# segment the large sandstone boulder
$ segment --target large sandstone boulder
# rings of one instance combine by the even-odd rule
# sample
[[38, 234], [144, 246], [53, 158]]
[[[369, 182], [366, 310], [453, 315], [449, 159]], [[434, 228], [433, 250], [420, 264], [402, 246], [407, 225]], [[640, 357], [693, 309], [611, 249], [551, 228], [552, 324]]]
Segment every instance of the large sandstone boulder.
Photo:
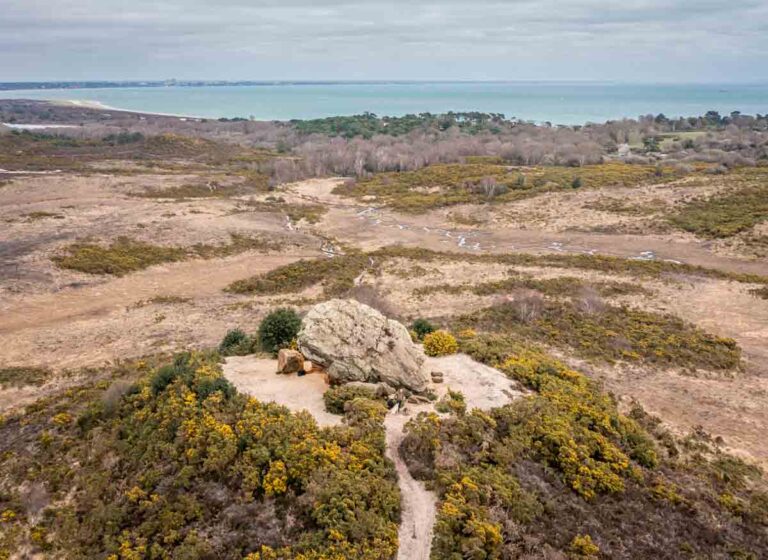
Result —
[[386, 317], [372, 308], [353, 300], [332, 300], [317, 305], [304, 317], [302, 329], [297, 337], [298, 347], [306, 358], [326, 368], [331, 381], [338, 383], [359, 382], [375, 383], [382, 382], [396, 388], [402, 387], [415, 392], [424, 392], [428, 383], [428, 375], [422, 369], [425, 358], [421, 349], [413, 343], [407, 329], [401, 324]]

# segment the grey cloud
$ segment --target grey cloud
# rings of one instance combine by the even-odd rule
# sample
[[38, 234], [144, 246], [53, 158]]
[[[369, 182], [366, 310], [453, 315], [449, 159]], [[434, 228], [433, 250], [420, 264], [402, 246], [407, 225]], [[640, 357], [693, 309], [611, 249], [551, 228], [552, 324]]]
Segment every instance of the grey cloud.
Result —
[[494, 0], [451, 0], [420, 2], [401, 0], [221, 0], [214, 2], [199, 0], [0, 0], [0, 80], [79, 79], [154, 79], [163, 77], [226, 79], [286, 79], [403, 78], [584, 79], [718, 81], [752, 81], [763, 79], [755, 70], [768, 52], [768, 39], [765, 34], [768, 6], [764, 0], [626, 0], [620, 3], [603, 0], [524, 0], [515, 2]]

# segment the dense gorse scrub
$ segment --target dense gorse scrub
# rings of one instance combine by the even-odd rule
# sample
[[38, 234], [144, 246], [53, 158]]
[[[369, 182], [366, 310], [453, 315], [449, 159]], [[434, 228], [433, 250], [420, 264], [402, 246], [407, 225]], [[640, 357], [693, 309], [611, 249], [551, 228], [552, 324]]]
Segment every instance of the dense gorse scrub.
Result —
[[760, 471], [722, 452], [706, 435], [698, 432], [680, 440], [659, 427], [657, 422], [635, 407], [628, 416], [620, 412], [615, 401], [594, 382], [533, 347], [522, 345], [509, 336], [483, 334], [461, 339], [461, 349], [477, 359], [497, 367], [532, 391], [529, 396], [486, 412], [453, 407], [449, 416], [422, 413], [406, 426], [408, 434], [402, 448], [414, 476], [430, 481], [441, 496], [432, 551], [432, 559], [591, 558], [761, 558], [767, 549], [768, 497]]
[[384, 458], [383, 405], [364, 398], [346, 403], [346, 426], [322, 430], [307, 413], [295, 414], [276, 404], [265, 404], [239, 394], [222, 376], [215, 355], [179, 354], [172, 363], [146, 372], [138, 382], [76, 389], [61, 397], [37, 403], [25, 416], [6, 418], [0, 432], [3, 446], [0, 509], [5, 518], [0, 531], [0, 558], [22, 549], [71, 558], [141, 559], [148, 558], [274, 558], [319, 559], [393, 558], [396, 550], [400, 500], [392, 465]]

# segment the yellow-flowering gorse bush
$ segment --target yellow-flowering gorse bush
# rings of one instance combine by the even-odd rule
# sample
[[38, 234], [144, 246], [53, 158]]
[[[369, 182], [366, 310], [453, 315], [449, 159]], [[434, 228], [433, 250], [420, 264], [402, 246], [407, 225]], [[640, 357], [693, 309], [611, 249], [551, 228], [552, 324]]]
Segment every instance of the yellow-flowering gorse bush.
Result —
[[[76, 423], [71, 412], [58, 412], [50, 421], [56, 426], [56, 435], [41, 452], [47, 457], [41, 462], [52, 466], [45, 473], [49, 492], [67, 494], [70, 505], [52, 509], [38, 528], [50, 537], [47, 545], [72, 557], [107, 557], [117, 559], [227, 557], [329, 559], [391, 559], [396, 551], [400, 500], [393, 467], [384, 457], [383, 405], [360, 397], [348, 404], [346, 426], [321, 429], [308, 413], [294, 414], [284, 407], [242, 396], [224, 379], [215, 354], [190, 353], [176, 356], [173, 362], [148, 372], [109, 412], [98, 399], [89, 403]], [[33, 483], [37, 474], [27, 467], [19, 470]], [[2, 521], [16, 522], [8, 509]]]
[[424, 336], [423, 343], [425, 353], [429, 356], [435, 357], [453, 354], [458, 351], [458, 343], [455, 337], [451, 334], [442, 330], [437, 330]]

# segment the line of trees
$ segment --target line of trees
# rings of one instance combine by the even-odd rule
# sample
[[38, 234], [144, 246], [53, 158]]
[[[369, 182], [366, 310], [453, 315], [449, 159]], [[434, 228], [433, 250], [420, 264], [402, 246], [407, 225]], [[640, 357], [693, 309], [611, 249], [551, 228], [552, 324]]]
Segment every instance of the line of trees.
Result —
[[461, 162], [474, 155], [495, 158], [513, 165], [554, 165], [581, 166], [611, 159], [621, 159], [629, 163], [687, 163], [699, 161], [731, 165], [751, 165], [768, 160], [768, 115], [749, 116], [736, 112], [723, 116], [713, 110], [699, 117], [671, 119], [661, 114], [579, 126], [540, 125], [507, 118], [500, 114], [472, 113], [423, 114], [400, 117], [379, 117], [373, 114], [306, 121], [270, 122], [240, 119], [212, 120], [144, 115], [51, 105], [38, 101], [0, 101], [0, 120], [7, 122], [11, 114], [33, 124], [42, 114], [47, 121], [83, 125], [70, 129], [60, 129], [61, 134], [91, 138], [122, 138], [127, 133], [140, 133], [147, 137], [159, 134], [171, 133], [272, 150], [287, 157], [268, 159], [261, 167], [278, 183], [309, 177], [333, 175], [360, 176], [378, 172], [415, 170], [431, 164]]

